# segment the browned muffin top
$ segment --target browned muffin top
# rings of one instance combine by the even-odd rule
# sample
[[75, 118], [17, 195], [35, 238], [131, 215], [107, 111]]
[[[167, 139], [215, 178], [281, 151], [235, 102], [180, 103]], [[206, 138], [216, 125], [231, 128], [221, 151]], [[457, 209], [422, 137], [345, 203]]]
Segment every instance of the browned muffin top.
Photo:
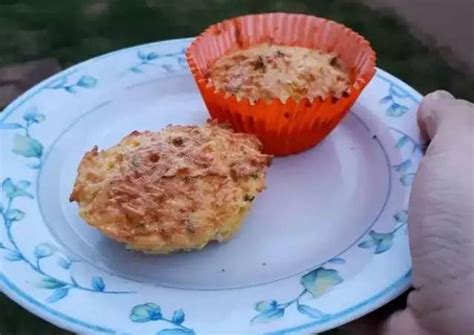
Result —
[[260, 153], [261, 144], [254, 135], [235, 133], [229, 128], [214, 124], [207, 124], [203, 126], [170, 126], [159, 132], [132, 132], [117, 145], [107, 150], [99, 151], [96, 147], [85, 155], [80, 164], [76, 181], [70, 199], [79, 203], [81, 216], [90, 224], [98, 228], [111, 237], [128, 244], [130, 248], [159, 253], [166, 253], [174, 250], [200, 248], [212, 239], [220, 240], [228, 237], [225, 224], [231, 217], [240, 215], [244, 209], [248, 209], [253, 198], [265, 188], [265, 173], [272, 157]]
[[341, 61], [333, 54], [320, 52], [309, 48], [260, 44], [249, 48], [237, 51], [220, 58], [211, 66], [208, 75], [208, 79], [216, 88], [234, 96], [238, 99], [247, 98], [253, 103], [260, 99], [267, 100], [280, 99], [283, 103], [290, 97], [298, 101], [306, 97], [311, 101], [316, 98], [334, 97], [339, 98], [347, 91], [350, 85], [350, 76]]

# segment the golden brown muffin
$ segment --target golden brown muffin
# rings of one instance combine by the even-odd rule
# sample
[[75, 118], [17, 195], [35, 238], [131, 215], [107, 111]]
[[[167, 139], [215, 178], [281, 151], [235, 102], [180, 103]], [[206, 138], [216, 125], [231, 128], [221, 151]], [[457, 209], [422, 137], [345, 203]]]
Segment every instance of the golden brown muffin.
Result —
[[290, 96], [297, 101], [307, 97], [310, 101], [316, 98], [325, 98], [329, 96], [340, 98], [348, 89], [350, 85], [350, 77], [343, 64], [334, 54], [326, 53], [304, 47], [271, 45], [267, 44], [259, 44], [246, 49], [236, 51], [220, 58], [209, 68], [208, 79], [217, 89], [235, 96], [239, 100], [247, 97], [251, 102], [255, 102], [259, 99], [268, 100], [279, 99], [284, 103]]
[[261, 143], [252, 135], [236, 133], [223, 125], [207, 124], [202, 126], [169, 126], [159, 132], [132, 132], [117, 145], [101, 152], [95, 147], [83, 157], [78, 169], [78, 174], [70, 200], [78, 202], [80, 216], [91, 225], [97, 228], [111, 238], [126, 243], [128, 248], [146, 252], [164, 254], [179, 250], [200, 249], [213, 239], [221, 242], [228, 239], [237, 231], [255, 196], [265, 188], [265, 176], [272, 157], [260, 153]]

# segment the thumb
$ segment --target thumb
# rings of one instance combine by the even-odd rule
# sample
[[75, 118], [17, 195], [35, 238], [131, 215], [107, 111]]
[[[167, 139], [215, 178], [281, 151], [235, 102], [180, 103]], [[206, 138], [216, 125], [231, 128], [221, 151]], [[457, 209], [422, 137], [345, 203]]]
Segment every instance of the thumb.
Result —
[[451, 139], [451, 142], [456, 139], [470, 133], [473, 128], [474, 118], [474, 104], [464, 100], [456, 99], [448, 92], [439, 90], [429, 94], [424, 98], [420, 105], [418, 113], [418, 123], [423, 135], [432, 141], [438, 134], [445, 139]]

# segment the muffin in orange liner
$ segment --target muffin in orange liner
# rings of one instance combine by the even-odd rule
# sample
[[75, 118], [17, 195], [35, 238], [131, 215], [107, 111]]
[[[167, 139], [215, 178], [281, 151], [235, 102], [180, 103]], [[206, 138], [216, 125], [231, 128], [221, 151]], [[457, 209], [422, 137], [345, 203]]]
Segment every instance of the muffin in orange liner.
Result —
[[[212, 25], [191, 43], [186, 54], [187, 61], [211, 116], [221, 122], [230, 122], [236, 131], [255, 134], [262, 142], [266, 153], [277, 155], [286, 155], [300, 152], [316, 145], [332, 131], [347, 113], [359, 95], [375, 73], [375, 53], [364, 38], [347, 27], [332, 21], [312, 16], [298, 14], [272, 13], [237, 17]], [[217, 89], [209, 78], [209, 70], [216, 60], [230, 53], [264, 43], [272, 45], [295, 46], [317, 50], [321, 52], [335, 54], [349, 72], [350, 84], [344, 95], [338, 98], [331, 96], [313, 99], [304, 98], [297, 101], [291, 97], [283, 101], [277, 98], [270, 101], [261, 99], [254, 101], [244, 98], [238, 99], [233, 95]]]

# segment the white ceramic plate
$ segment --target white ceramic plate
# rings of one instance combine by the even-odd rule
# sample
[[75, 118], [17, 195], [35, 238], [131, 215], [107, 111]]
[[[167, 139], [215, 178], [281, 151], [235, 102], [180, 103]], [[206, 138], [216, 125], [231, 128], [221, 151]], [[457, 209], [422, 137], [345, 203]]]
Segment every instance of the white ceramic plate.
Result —
[[114, 333], [201, 334], [244, 334], [271, 333], [280, 334], [327, 330], [354, 319], [393, 299], [409, 286], [411, 266], [406, 231], [407, 203], [412, 180], [422, 154], [415, 114], [421, 96], [401, 81], [379, 69], [351, 112], [326, 140], [315, 148], [298, 155], [275, 159], [268, 176], [268, 189], [256, 200], [250, 215], [235, 238], [224, 244], [213, 244], [201, 251], [164, 256], [146, 256], [124, 250], [124, 246], [108, 239], [79, 219], [76, 206], [68, 201], [78, 163], [85, 152], [95, 145], [105, 149], [133, 130], [158, 130], [168, 124], [203, 124], [208, 116], [203, 103], [185, 63], [183, 52], [191, 39], [180, 39], [139, 46], [110, 53], [77, 65], [41, 83], [24, 94], [0, 114], [0, 214], [0, 285], [6, 294], [32, 312], [61, 327], [80, 332]]

